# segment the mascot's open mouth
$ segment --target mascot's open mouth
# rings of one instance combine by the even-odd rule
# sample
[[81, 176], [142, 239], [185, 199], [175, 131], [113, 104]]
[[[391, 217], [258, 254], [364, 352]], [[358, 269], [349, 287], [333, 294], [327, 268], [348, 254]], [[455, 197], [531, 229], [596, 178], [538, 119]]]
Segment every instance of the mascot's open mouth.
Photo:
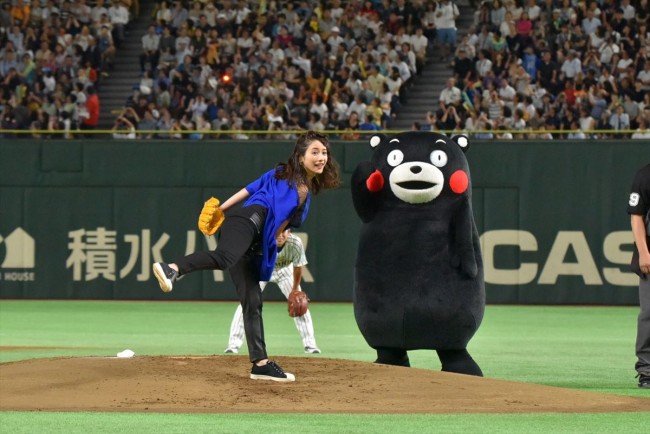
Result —
[[406, 181], [404, 182], [400, 182], [396, 184], [405, 189], [412, 190], [423, 190], [431, 188], [435, 186], [437, 184], [423, 181]]

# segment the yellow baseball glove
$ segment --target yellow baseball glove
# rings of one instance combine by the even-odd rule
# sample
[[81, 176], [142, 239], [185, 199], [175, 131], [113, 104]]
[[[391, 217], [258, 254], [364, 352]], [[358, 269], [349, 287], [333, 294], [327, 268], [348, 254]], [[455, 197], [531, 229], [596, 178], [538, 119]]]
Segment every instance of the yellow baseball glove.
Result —
[[206, 201], [199, 217], [198, 222], [198, 227], [203, 234], [210, 236], [217, 232], [224, 220], [224, 216], [223, 211], [219, 208], [220, 202], [217, 198], [212, 197], [207, 201]]

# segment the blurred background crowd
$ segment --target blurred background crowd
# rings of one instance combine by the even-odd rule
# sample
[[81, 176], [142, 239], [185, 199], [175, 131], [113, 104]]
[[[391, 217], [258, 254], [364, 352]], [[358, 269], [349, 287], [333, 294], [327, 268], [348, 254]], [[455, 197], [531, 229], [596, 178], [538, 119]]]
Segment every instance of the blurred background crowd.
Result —
[[[194, 140], [222, 137], [248, 139], [251, 131], [266, 132], [262, 137], [287, 139], [302, 128], [335, 131], [338, 138], [357, 141], [364, 131], [391, 129], [408, 103], [408, 93], [416, 91], [418, 79], [432, 64], [444, 64], [447, 72], [441, 92], [411, 129], [468, 133], [477, 138], [585, 139], [590, 138], [650, 138], [650, 41], [648, 0], [497, 0], [459, 4], [449, 0], [340, 0], [320, 1], [218, 0], [214, 1], [80, 0], [5, 0], [0, 11], [0, 112], [3, 137], [87, 137], [95, 130], [112, 130], [113, 138], [181, 138]], [[102, 126], [102, 87], [112, 79], [126, 43], [136, 40], [139, 49], [130, 67], [134, 81], [117, 109], [111, 109], [109, 122]], [[464, 29], [458, 25], [462, 13], [472, 14], [471, 25]]]

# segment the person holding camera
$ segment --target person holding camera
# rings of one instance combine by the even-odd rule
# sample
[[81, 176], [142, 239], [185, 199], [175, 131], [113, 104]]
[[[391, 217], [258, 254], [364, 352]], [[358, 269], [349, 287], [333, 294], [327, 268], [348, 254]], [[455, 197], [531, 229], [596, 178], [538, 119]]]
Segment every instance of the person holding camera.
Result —
[[124, 111], [116, 120], [112, 129], [113, 133], [112, 135], [114, 139], [136, 139], [136, 127], [133, 121], [129, 117], [134, 115], [137, 120], [137, 115], [132, 107], [127, 107]]

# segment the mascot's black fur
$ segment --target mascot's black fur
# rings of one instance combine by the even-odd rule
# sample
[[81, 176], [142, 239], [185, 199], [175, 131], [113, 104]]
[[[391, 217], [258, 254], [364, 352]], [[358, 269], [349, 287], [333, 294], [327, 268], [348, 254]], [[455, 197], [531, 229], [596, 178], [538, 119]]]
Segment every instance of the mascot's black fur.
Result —
[[363, 223], [361, 230], [355, 270], [354, 295], [354, 313], [359, 328], [369, 345], [377, 351], [377, 363], [410, 366], [407, 351], [419, 349], [435, 349], [442, 363], [442, 370], [471, 375], [482, 375], [482, 371], [466, 350], [467, 345], [481, 323], [485, 307], [485, 295], [482, 260], [477, 232], [471, 206], [471, 185], [469, 169], [465, 154], [469, 146], [468, 138], [462, 135], [451, 138], [434, 132], [405, 132], [393, 136], [375, 135], [369, 140], [373, 151], [371, 159], [358, 165], [352, 177], [352, 194], [354, 206]]

